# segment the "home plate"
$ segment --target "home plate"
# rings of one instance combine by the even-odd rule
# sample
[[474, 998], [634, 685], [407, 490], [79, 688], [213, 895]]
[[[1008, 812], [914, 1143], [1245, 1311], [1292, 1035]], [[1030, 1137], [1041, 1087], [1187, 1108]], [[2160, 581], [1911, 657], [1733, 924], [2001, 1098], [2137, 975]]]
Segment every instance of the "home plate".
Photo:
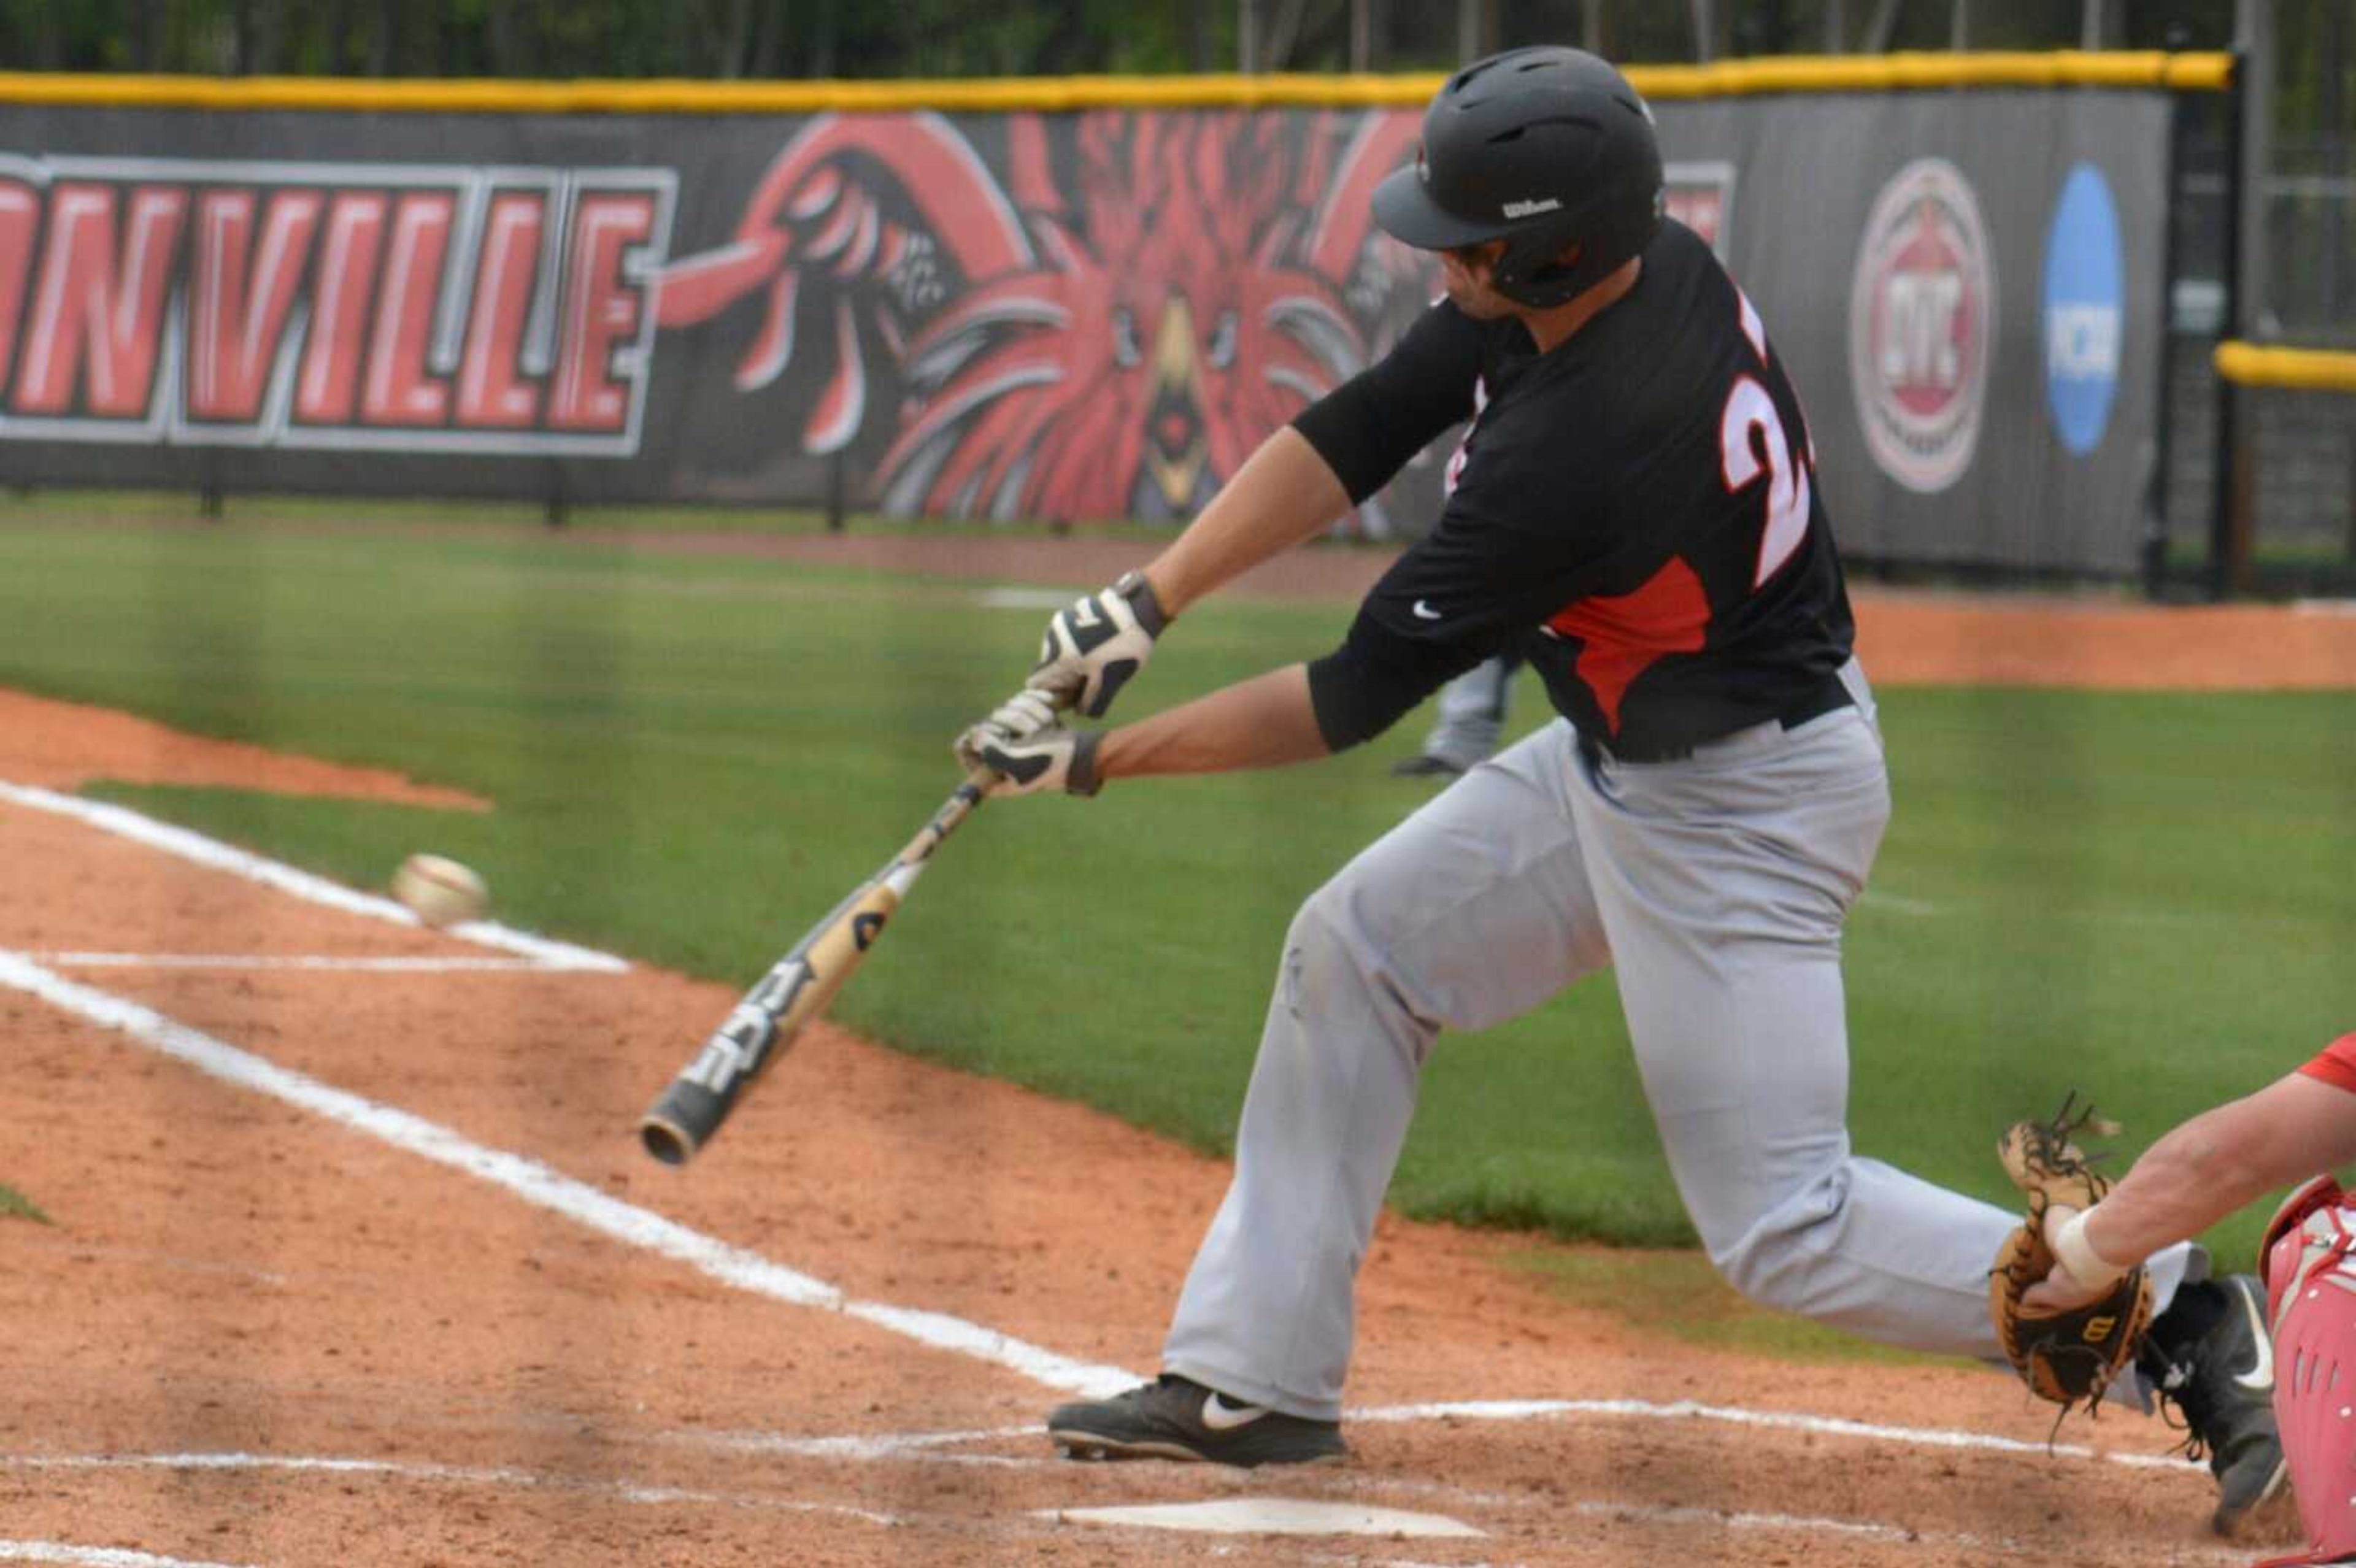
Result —
[[1245, 1498], [1191, 1503], [1038, 1510], [1040, 1516], [1064, 1521], [1220, 1533], [1312, 1535], [1360, 1535], [1472, 1538], [1484, 1532], [1447, 1516], [1347, 1504], [1279, 1498]]

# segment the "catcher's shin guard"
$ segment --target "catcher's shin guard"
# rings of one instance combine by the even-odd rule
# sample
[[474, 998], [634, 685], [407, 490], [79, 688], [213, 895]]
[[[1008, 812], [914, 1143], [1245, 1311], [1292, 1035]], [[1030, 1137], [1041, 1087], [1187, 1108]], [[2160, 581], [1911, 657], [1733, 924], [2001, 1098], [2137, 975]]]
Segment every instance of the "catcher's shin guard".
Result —
[[2269, 1227], [2261, 1259], [2261, 1276], [2266, 1285], [2273, 1331], [2276, 1380], [2274, 1403], [2285, 1460], [2309, 1551], [2294, 1562], [2330, 1563], [2356, 1554], [2356, 1212], [2334, 1179], [2323, 1175], [2292, 1193]]

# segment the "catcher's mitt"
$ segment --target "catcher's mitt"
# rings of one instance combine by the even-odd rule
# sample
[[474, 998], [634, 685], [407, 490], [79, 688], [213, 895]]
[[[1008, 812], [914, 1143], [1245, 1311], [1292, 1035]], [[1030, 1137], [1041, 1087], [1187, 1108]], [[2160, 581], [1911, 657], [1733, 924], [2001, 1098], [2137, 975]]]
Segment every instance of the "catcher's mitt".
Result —
[[2129, 1360], [2151, 1317], [2154, 1292], [2141, 1264], [2126, 1271], [2091, 1303], [2058, 1313], [2029, 1312], [2022, 1307], [2022, 1294], [2051, 1273], [2055, 1261], [2044, 1237], [2043, 1220], [2048, 1204], [2059, 1202], [2083, 1209], [2099, 1200], [2110, 1186], [2071, 1138], [2094, 1120], [2092, 1106], [2073, 1114], [2074, 1093], [2051, 1122], [2022, 1121], [2007, 1131], [1997, 1147], [2008, 1176], [2028, 1196], [2027, 1218], [2004, 1242], [1990, 1275], [1988, 1295], [1991, 1319], [2005, 1355], [2032, 1392], [2068, 1409], [2083, 1401], [2091, 1411], [2098, 1404], [2112, 1377]]

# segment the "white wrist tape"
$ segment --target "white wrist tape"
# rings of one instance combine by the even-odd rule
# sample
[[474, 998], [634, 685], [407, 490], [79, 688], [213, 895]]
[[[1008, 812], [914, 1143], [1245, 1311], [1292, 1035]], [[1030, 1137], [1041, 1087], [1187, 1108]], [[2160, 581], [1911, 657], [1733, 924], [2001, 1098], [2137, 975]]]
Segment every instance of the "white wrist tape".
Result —
[[2084, 1232], [2093, 1210], [2088, 1208], [2074, 1214], [2052, 1235], [2052, 1249], [2057, 1259], [2072, 1276], [2087, 1287], [2105, 1285], [2127, 1273], [2126, 1265], [2115, 1264], [2099, 1254]]

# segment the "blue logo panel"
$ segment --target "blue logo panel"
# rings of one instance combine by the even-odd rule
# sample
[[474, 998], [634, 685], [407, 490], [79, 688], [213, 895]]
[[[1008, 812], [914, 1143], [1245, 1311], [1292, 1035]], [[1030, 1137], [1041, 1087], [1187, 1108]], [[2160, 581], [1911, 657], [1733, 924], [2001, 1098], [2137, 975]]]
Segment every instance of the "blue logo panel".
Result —
[[2046, 377], [2049, 408], [2057, 432], [2070, 452], [2084, 456], [2098, 447], [2105, 429], [2118, 378], [2124, 327], [2124, 274], [2121, 233], [2115, 205], [2105, 179], [2093, 164], [2081, 162], [2070, 171], [2056, 208], [2047, 242], [2042, 291]]

